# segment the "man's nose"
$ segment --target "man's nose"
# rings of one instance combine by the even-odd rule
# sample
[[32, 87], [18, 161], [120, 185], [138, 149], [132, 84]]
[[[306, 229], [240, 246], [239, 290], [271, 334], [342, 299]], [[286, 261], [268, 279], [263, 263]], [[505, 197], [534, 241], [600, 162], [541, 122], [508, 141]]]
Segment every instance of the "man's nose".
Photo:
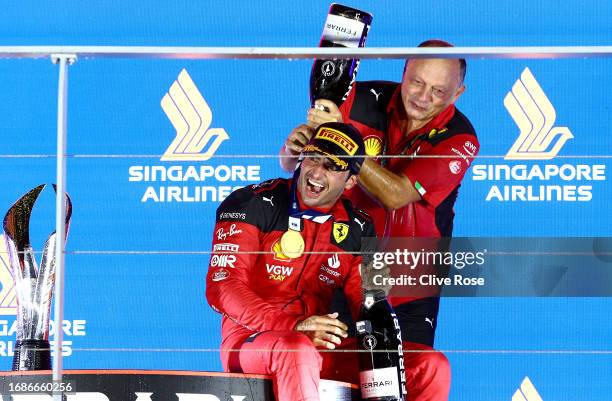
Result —
[[428, 86], [424, 86], [420, 88], [419, 89], [417, 93], [417, 100], [424, 102], [430, 101], [432, 92], [431, 88], [427, 87]]
[[323, 176], [324, 175], [326, 170], [324, 165], [323, 163], [319, 163], [312, 167], [312, 168], [310, 172], [311, 177], [315, 178], [319, 178]]

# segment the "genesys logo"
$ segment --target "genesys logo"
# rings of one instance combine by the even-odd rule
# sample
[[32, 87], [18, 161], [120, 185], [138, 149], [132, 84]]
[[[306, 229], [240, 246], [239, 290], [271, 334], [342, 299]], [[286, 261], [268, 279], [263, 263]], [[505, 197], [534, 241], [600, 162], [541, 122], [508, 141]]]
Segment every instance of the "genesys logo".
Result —
[[525, 162], [490, 164], [474, 164], [472, 168], [472, 180], [485, 182], [490, 185], [485, 200], [503, 202], [589, 202], [594, 198], [593, 182], [605, 181], [605, 164], [576, 164], [563, 162], [558, 158], [559, 162], [542, 163], [541, 160], [554, 160], [570, 139], [576, 139], [568, 127], [555, 125], [557, 117], [555, 108], [529, 68], [525, 68], [503, 100], [504, 106], [519, 130], [518, 135], [503, 158], [508, 161], [521, 160]]
[[543, 401], [543, 400], [533, 384], [530, 379], [526, 376], [519, 387], [514, 394], [511, 401]]
[[[129, 167], [129, 182], [148, 183], [140, 200], [142, 202], [168, 203], [181, 202], [221, 202], [235, 190], [249, 184], [260, 181], [260, 165], [233, 164], [229, 165], [224, 164], [212, 165], [200, 163], [210, 160], [225, 141], [230, 140], [230, 135], [222, 128], [214, 127], [212, 110], [187, 71], [183, 69], [161, 100], [161, 107], [175, 131], [173, 138], [159, 161], [178, 163], [171, 165], [134, 165]], [[198, 164], [189, 164], [185, 162], [198, 162]]]
[[[17, 301], [5, 242], [4, 238], [4, 234], [0, 234], [0, 283], [1, 287], [0, 292], [0, 357], [13, 357], [14, 353], [14, 346], [16, 341], [17, 321], [15, 317], [17, 313]], [[61, 327], [64, 339], [62, 342], [62, 355], [66, 357], [72, 355], [73, 340], [72, 337], [86, 337], [86, 331], [87, 321], [82, 319], [76, 320], [63, 320]], [[52, 338], [58, 327], [52, 319], [49, 323], [50, 338]], [[54, 342], [50, 341], [53, 347]]]

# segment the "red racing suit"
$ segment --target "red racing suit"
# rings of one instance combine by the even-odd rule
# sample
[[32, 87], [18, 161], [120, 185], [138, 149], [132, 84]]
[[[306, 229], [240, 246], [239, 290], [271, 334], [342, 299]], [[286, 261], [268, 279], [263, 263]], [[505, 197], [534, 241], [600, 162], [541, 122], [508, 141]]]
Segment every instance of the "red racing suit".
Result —
[[[374, 227], [369, 217], [351, 206], [349, 200], [341, 198], [326, 214], [331, 216], [322, 223], [303, 219], [302, 235], [305, 241], [304, 255], [292, 260], [283, 254], [280, 245], [280, 238], [288, 228], [291, 180], [276, 179], [240, 189], [232, 193], [218, 208], [213, 238], [213, 250], [207, 275], [206, 296], [212, 308], [222, 314], [222, 331], [221, 358], [225, 370], [235, 372], [273, 374], [278, 401], [308, 399], [318, 400], [317, 389], [322, 360], [308, 337], [293, 330], [298, 322], [310, 316], [330, 313], [331, 300], [335, 290], [343, 290], [354, 318], [358, 313], [362, 298], [360, 270], [362, 242], [375, 239]], [[230, 351], [235, 350], [251, 351], [249, 346], [257, 350], [252, 352]]]

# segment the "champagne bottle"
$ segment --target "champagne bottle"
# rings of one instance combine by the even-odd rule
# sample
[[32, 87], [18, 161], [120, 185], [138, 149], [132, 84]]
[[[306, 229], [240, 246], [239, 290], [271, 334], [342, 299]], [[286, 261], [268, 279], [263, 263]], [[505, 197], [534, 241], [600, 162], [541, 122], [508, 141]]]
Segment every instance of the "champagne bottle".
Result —
[[397, 401], [404, 400], [407, 394], [401, 334], [399, 322], [391, 306], [387, 300], [383, 290], [366, 290], [359, 320], [356, 324], [357, 342], [359, 348], [367, 352], [360, 352], [360, 383], [362, 399], [370, 401]]
[[[310, 96], [311, 104], [314, 105], [314, 101], [321, 98], [331, 100], [339, 106], [348, 96], [355, 81], [360, 59], [336, 59], [326, 60], [316, 59], [313, 64], [310, 77]], [[364, 47], [369, 28], [372, 20], [372, 14], [334, 3], [330, 8], [325, 24], [319, 47], [344, 47], [353, 48]]]

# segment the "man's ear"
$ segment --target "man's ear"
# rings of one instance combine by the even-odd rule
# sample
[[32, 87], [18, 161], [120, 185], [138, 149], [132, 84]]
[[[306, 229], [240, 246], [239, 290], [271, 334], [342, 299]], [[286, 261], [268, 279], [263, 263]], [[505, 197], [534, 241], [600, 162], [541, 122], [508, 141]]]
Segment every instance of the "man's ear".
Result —
[[464, 84], [462, 84], [458, 89], [456, 92], [452, 101], [452, 103], [455, 103], [463, 92], [464, 92], [466, 88]]
[[345, 184], [345, 190], [348, 190], [354, 187], [357, 183], [357, 175], [353, 174], [351, 174], [347, 180]]

